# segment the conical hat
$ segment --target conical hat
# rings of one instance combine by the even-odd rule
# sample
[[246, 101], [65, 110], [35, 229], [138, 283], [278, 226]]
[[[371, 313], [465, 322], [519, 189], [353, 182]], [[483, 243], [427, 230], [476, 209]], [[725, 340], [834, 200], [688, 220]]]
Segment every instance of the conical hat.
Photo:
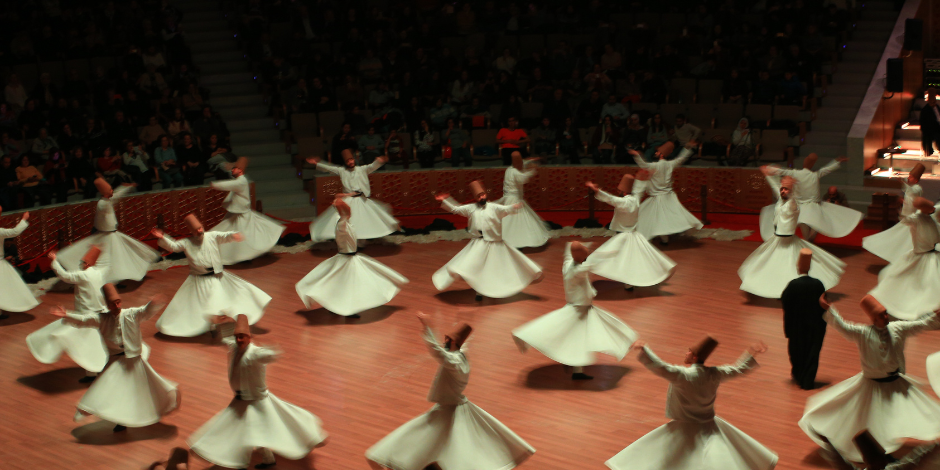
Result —
[[803, 164], [803, 168], [812, 170], [816, 163], [818, 159], [818, 155], [814, 153], [811, 153], [804, 159]]
[[86, 266], [90, 267], [95, 265], [101, 253], [101, 249], [96, 245], [92, 245], [86, 253], [81, 259], [85, 264]]
[[511, 155], [512, 161], [512, 166], [518, 170], [523, 172], [524, 166], [524, 162], [521, 153], [517, 151], [513, 151]]
[[485, 188], [483, 184], [480, 180], [474, 180], [469, 183], [469, 187], [471, 192], [475, 197], [480, 195], [482, 193], [486, 193]]
[[589, 255], [589, 250], [587, 246], [580, 242], [576, 241], [571, 243], [570, 250], [573, 256], [576, 258], [580, 257], [582, 259], [586, 259]]
[[453, 331], [446, 336], [452, 340], [453, 344], [453, 349], [460, 349], [460, 348], [470, 335], [472, 332], [472, 328], [469, 324], [463, 323], [459, 323]]
[[189, 227], [192, 232], [196, 232], [198, 229], [203, 228], [203, 225], [195, 215], [196, 214], [189, 214], [184, 217], [184, 223]]
[[249, 161], [248, 157], [246, 157], [242, 156], [237, 159], [232, 169], [237, 168], [244, 172], [246, 169]]
[[922, 176], [925, 171], [925, 166], [921, 163], [918, 162], [911, 170], [908, 176], [916, 181], [914, 182], [919, 182]]
[[702, 363], [706, 360], [719, 344], [715, 339], [707, 335], [690, 349], [697, 357], [698, 362]]
[[869, 294], [864, 297], [863, 298], [860, 303], [860, 306], [865, 313], [870, 316], [883, 313], [887, 311], [886, 309], [876, 298]]
[[121, 298], [116, 287], [112, 283], [102, 285], [102, 289], [105, 299], [110, 302], [120, 300]]
[[634, 176], [630, 174], [624, 174], [618, 186], [618, 190], [626, 194], [630, 193], [633, 187], [634, 183]]
[[243, 314], [239, 314], [236, 318], [236, 325], [234, 330], [234, 334], [237, 335], [242, 334], [246, 335], [251, 336], [249, 321], [247, 316]]
[[348, 161], [349, 160], [355, 160], [355, 156], [351, 150], [349, 149], [343, 149], [341, 153], [344, 162]]
[[106, 180], [102, 178], [96, 178], [94, 181], [94, 185], [95, 185], [99, 193], [105, 194], [113, 189]]
[[932, 214], [935, 210], [933, 202], [923, 197], [918, 197], [914, 199], [912, 204], [914, 208], [919, 210], [925, 214]]
[[657, 150], [660, 155], [667, 157], [672, 154], [675, 149], [675, 144], [671, 141], [667, 141], [666, 143], [660, 146]]
[[808, 273], [810, 269], [813, 255], [813, 251], [808, 248], [804, 248], [800, 250], [799, 257], [797, 265], [799, 273]]

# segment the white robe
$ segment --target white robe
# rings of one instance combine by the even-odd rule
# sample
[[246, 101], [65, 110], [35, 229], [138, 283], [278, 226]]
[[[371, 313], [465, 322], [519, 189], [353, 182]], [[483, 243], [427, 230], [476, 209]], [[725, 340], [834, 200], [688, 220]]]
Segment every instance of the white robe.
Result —
[[[263, 448], [291, 460], [301, 459], [326, 440], [328, 436], [323, 429], [320, 419], [306, 410], [284, 401], [268, 392], [265, 379], [266, 366], [278, 359], [279, 353], [273, 349], [250, 344], [243, 352], [239, 349], [230, 335], [222, 339], [229, 348], [229, 384], [236, 396], [227, 407], [217, 414], [190, 436], [187, 442], [190, 448], [202, 458], [218, 466], [230, 468], [247, 468], [254, 448]], [[229, 335], [233, 329], [230, 323], [226, 327]]]
[[597, 362], [596, 353], [608, 354], [619, 361], [623, 358], [639, 335], [613, 314], [592, 304], [596, 292], [590, 281], [591, 261], [577, 265], [571, 254], [571, 244], [567, 243], [564, 253], [563, 274], [566, 302], [565, 306], [522, 325], [512, 331], [513, 338], [520, 350], [525, 353], [530, 346], [535, 348], [554, 361], [570, 366], [587, 366]]
[[245, 236], [244, 242], [225, 244], [220, 246], [223, 265], [230, 265], [256, 258], [270, 251], [277, 243], [286, 228], [274, 220], [258, 212], [251, 210], [250, 191], [249, 181], [246, 176], [242, 175], [237, 178], [225, 181], [215, 181], [211, 183], [211, 187], [216, 190], [229, 192], [222, 204], [228, 213], [222, 221], [209, 231], [216, 232], [238, 232]]
[[409, 282], [407, 278], [369, 256], [357, 253], [357, 241], [355, 231], [348, 217], [342, 217], [336, 224], [336, 239], [338, 254], [323, 262], [316, 267], [295, 285], [295, 289], [308, 310], [316, 303], [330, 311], [339, 315], [348, 316], [386, 304], [399, 293], [403, 285]]
[[535, 449], [492, 416], [468, 400], [463, 394], [469, 379], [470, 365], [463, 351], [450, 351], [445, 349], [436, 341], [433, 331], [426, 327], [424, 338], [432, 356], [440, 365], [428, 396], [428, 401], [436, 403], [431, 409], [393, 431], [366, 451], [366, 458], [382, 466], [396, 470], [421, 470], [435, 462], [444, 470], [509, 470], [520, 464], [535, 453]]
[[[352, 222], [357, 227], [359, 239], [373, 239], [389, 235], [399, 230], [399, 222], [393, 217], [391, 207], [380, 201], [371, 199], [371, 188], [368, 175], [379, 169], [384, 163], [380, 160], [375, 160], [372, 164], [364, 166], [357, 166], [350, 170], [344, 167], [321, 162], [316, 165], [318, 169], [339, 176], [343, 187], [343, 193], [358, 193], [362, 195], [345, 197], [344, 201], [350, 206], [352, 215]], [[311, 239], [315, 243], [333, 239], [336, 223], [339, 219], [339, 215], [335, 208], [331, 206], [310, 224]]]
[[19, 236], [28, 226], [28, 222], [21, 220], [14, 228], [6, 229], [0, 229], [0, 282], [3, 286], [3, 293], [0, 297], [0, 311], [15, 312], [25, 312], [39, 305], [39, 302], [23, 280], [19, 273], [5, 258], [3, 245], [5, 239]]
[[506, 216], [502, 221], [502, 235], [505, 242], [514, 248], [537, 247], [545, 245], [550, 237], [547, 225], [527, 203], [524, 198], [524, 186], [536, 173], [529, 162], [525, 162], [523, 172], [511, 166], [505, 171], [502, 198], [493, 202], [510, 206], [520, 202], [523, 206], [517, 213]]
[[675, 159], [669, 160], [664, 159], [653, 162], [647, 162], [639, 155], [634, 155], [634, 159], [639, 166], [653, 171], [647, 186], [648, 199], [641, 204], [639, 212], [639, 222], [637, 230], [648, 239], [658, 236], [681, 233], [693, 228], [701, 229], [704, 225], [682, 205], [672, 188], [673, 182], [672, 178], [673, 170], [687, 160], [692, 154], [691, 149], [683, 149]]
[[[850, 208], [822, 201], [820, 189], [820, 179], [839, 168], [841, 163], [834, 160], [827, 165], [817, 171], [806, 169], [772, 169], [778, 176], [789, 176], [795, 179], [796, 184], [793, 196], [796, 200], [800, 207], [799, 222], [828, 237], [835, 238], [841, 238], [850, 234], [856, 227], [863, 217], [862, 213]], [[768, 231], [767, 213], [762, 211], [761, 223], [762, 235]]]
[[918, 210], [902, 220], [900, 224], [909, 229], [909, 235], [912, 241], [913, 249], [897, 260], [893, 262], [879, 272], [877, 286], [869, 292], [873, 296], [881, 302], [892, 316], [905, 320], [913, 320], [940, 307], [940, 252], [936, 252], [936, 245], [940, 240], [940, 230], [934, 215], [924, 214]]
[[190, 265], [190, 274], [175, 295], [157, 322], [157, 328], [163, 334], [179, 337], [193, 337], [210, 331], [211, 327], [210, 317], [224, 313], [233, 317], [244, 313], [248, 318], [250, 324], [256, 324], [261, 318], [265, 308], [271, 300], [270, 296], [241, 278], [224, 270], [219, 245], [234, 241], [235, 232], [204, 232], [201, 243], [191, 238], [177, 241], [166, 235], [160, 242], [161, 246], [172, 252], [185, 252]]
[[[862, 245], [866, 250], [891, 263], [895, 262], [914, 248], [909, 227], [903, 223], [898, 223], [890, 228], [873, 235], [863, 238]], [[918, 184], [912, 185], [902, 182], [904, 190], [903, 204], [899, 216], [899, 222], [906, 218], [914, 212], [913, 203], [914, 199], [923, 195], [923, 188]]]
[[758, 365], [752, 356], [746, 352], [735, 365], [709, 366], [698, 364], [682, 366], [665, 363], [653, 353], [649, 347], [644, 347], [638, 359], [653, 373], [669, 381], [666, 414], [672, 421], [648, 433], [606, 462], [607, 466], [614, 470], [689, 470], [719, 469], [724, 470], [768, 470], [774, 468], [778, 460], [777, 455], [749, 436], [714, 414], [714, 405], [719, 385], [725, 381], [747, 373]]
[[68, 314], [71, 320], [91, 328], [98, 328], [110, 350], [123, 350], [124, 356], [116, 359], [93, 384], [83, 396], [77, 406], [76, 422], [89, 415], [93, 415], [110, 422], [129, 427], [142, 427], [157, 423], [164, 416], [178, 408], [180, 397], [176, 384], [161, 377], [148, 363], [149, 349], [141, 338], [140, 323], [148, 320], [158, 313], [158, 309], [150, 303], [142, 307], [123, 309], [117, 316], [110, 313], [96, 314]]
[[98, 246], [102, 251], [96, 264], [106, 271], [105, 278], [108, 282], [114, 283], [125, 280], [141, 281], [150, 269], [151, 264], [161, 259], [160, 253], [145, 244], [118, 231], [118, 224], [114, 205], [134, 188], [129, 186], [121, 186], [115, 189], [111, 198], [100, 198], [97, 204], [94, 226], [97, 232], [69, 246], [57, 253], [57, 259], [69, 270], [78, 270], [80, 260], [93, 245]]
[[[923, 391], [916, 380], [906, 375], [904, 349], [907, 338], [922, 331], [940, 329], [940, 324], [933, 315], [914, 321], [891, 321], [885, 329], [844, 321], [832, 307], [824, 316], [828, 324], [849, 340], [857, 344], [861, 361], [862, 373], [832, 386], [810, 397], [799, 425], [809, 437], [821, 445], [826, 445], [818, 436], [823, 435], [841, 455], [852, 461], [862, 461], [861, 455], [852, 439], [861, 431], [867, 429], [888, 454], [900, 449], [906, 438], [928, 441], [940, 439], [940, 403]], [[878, 382], [872, 379], [880, 379], [897, 375], [896, 381]]]
[[797, 264], [801, 248], [810, 248], [814, 253], [809, 275], [821, 281], [827, 290], [838, 284], [844, 271], [846, 264], [836, 257], [815, 245], [800, 238], [795, 233], [798, 222], [800, 208], [794, 198], [783, 200], [779, 198], [779, 178], [767, 176], [767, 180], [777, 198], [774, 218], [775, 236], [761, 245], [743, 262], [738, 271], [738, 275], [742, 281], [741, 290], [761, 297], [774, 299], [779, 298], [790, 281], [798, 277]]
[[638, 218], [639, 201], [644, 189], [643, 181], [639, 181], [635, 184], [633, 194], [617, 197], [603, 191], [597, 193], [595, 198], [615, 207], [614, 216], [610, 225], [611, 229], [620, 232], [594, 251], [589, 258], [592, 273], [633, 286], [652, 286], [665, 281], [675, 273], [676, 263], [648, 242], [647, 238], [637, 232], [636, 226]]
[[469, 218], [468, 230], [473, 237], [466, 247], [440, 269], [433, 274], [432, 281], [440, 292], [448, 287], [457, 279], [464, 279], [478, 294], [493, 298], [503, 298], [510, 297], [520, 292], [531, 283], [540, 280], [542, 273], [541, 268], [518, 250], [503, 242], [501, 231], [501, 219], [517, 211], [513, 207], [490, 203], [481, 206], [475, 203], [458, 206], [451, 198], [443, 202], [442, 207], [452, 212]]

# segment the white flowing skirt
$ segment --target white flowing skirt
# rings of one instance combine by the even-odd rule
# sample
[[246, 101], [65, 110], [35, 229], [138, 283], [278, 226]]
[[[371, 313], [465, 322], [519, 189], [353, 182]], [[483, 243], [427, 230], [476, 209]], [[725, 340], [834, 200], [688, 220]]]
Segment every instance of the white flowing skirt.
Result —
[[940, 252], [933, 251], [920, 254], [910, 251], [898, 260], [890, 264], [879, 272], [877, 286], [868, 293], [874, 296], [885, 307], [890, 315], [902, 320], [913, 320], [933, 311], [940, 307]]
[[467, 401], [458, 405], [447, 405], [435, 404], [430, 410], [396, 429], [366, 451], [366, 458], [392, 470], [422, 470], [434, 462], [444, 470], [509, 470], [520, 464], [535, 453], [535, 449], [495, 418], [471, 402]]
[[507, 205], [522, 204], [522, 208], [515, 214], [508, 215], [502, 219], [502, 239], [510, 246], [515, 248], [538, 247], [545, 245], [550, 237], [547, 224], [538, 215], [524, 200], [514, 196], [505, 196], [494, 203]]
[[800, 203], [799, 223], [807, 225], [821, 234], [831, 238], [842, 238], [853, 232], [863, 217], [861, 212], [847, 207], [827, 202]]
[[617, 234], [602, 245], [590, 255], [587, 261], [598, 260], [592, 263], [591, 272], [597, 275], [633, 286], [652, 286], [665, 281], [675, 273], [676, 263], [648, 242], [645, 237], [634, 231], [628, 231]]
[[607, 466], [614, 470], [769, 470], [775, 468], [778, 458], [776, 454], [752, 438], [721, 418], [716, 416], [712, 422], [704, 423], [672, 421], [652, 431], [639, 439], [606, 462]]
[[488, 242], [480, 238], [474, 238], [453, 258], [432, 275], [432, 280], [436, 288], [441, 291], [447, 288], [456, 280], [462, 278], [479, 294], [492, 298], [505, 298], [517, 294], [530, 284], [540, 279], [542, 275], [542, 269], [517, 249], [510, 247], [504, 241]]
[[26, 342], [29, 350], [38, 361], [45, 364], [52, 364], [58, 361], [63, 353], [67, 353], [74, 362], [87, 371], [100, 372], [105, 368], [108, 362], [109, 353], [101, 334], [97, 328], [76, 326], [65, 319], [61, 318], [26, 336]]
[[875, 234], [863, 238], [862, 243], [863, 248], [873, 254], [891, 263], [895, 262], [901, 258], [907, 253], [913, 250], [913, 244], [911, 231], [909, 226], [897, 222], [893, 227]]
[[268, 252], [274, 247], [286, 228], [275, 220], [254, 211], [243, 213], [228, 213], [222, 221], [210, 230], [214, 232], [227, 232], [232, 231], [241, 233], [244, 237], [244, 241], [237, 243], [228, 243], [220, 245], [223, 265], [230, 265], [256, 258]]
[[876, 382], [859, 374], [810, 397], [799, 425], [809, 437], [819, 444], [824, 445], [817, 435], [825, 436], [843, 457], [859, 463], [863, 459], [852, 439], [861, 431], [867, 429], [888, 454], [902, 448], [905, 439], [932, 441], [940, 438], [940, 403], [921, 389], [918, 382], [902, 374], [900, 378], [890, 383]]
[[[351, 212], [350, 221], [355, 229], [356, 237], [361, 240], [380, 238], [391, 234], [399, 230], [399, 221], [393, 217], [391, 207], [384, 203], [370, 198], [362, 197], [347, 197], [343, 200], [350, 206]], [[335, 238], [336, 225], [339, 220], [339, 215], [335, 208], [330, 206], [310, 224], [310, 234], [314, 243], [330, 240]]]
[[640, 205], [637, 230], [648, 239], [658, 236], [682, 233], [692, 228], [701, 229], [704, 225], [683, 206], [673, 191], [664, 194], [652, 195]]
[[512, 331], [513, 338], [520, 350], [525, 353], [530, 346], [536, 349], [552, 360], [570, 366], [588, 366], [596, 363], [596, 353], [603, 353], [620, 360], [626, 355], [630, 347], [638, 338], [638, 334], [613, 314], [595, 306], [578, 307], [567, 304], [562, 308], [548, 313], [517, 328]]
[[193, 434], [187, 441], [191, 449], [202, 458], [218, 466], [230, 468], [247, 468], [250, 461], [254, 448], [266, 448], [274, 453], [291, 460], [301, 459], [326, 440], [328, 434], [323, 430], [320, 419], [306, 410], [284, 401], [269, 393], [267, 397], [257, 400], [234, 400]]
[[80, 270], [79, 262], [92, 245], [97, 245], [102, 251], [96, 265], [106, 269], [105, 279], [109, 282], [117, 282], [125, 280], [141, 281], [150, 269], [151, 264], [162, 258], [159, 253], [145, 244], [118, 231], [114, 232], [98, 232], [75, 243], [57, 253], [57, 259], [67, 270], [74, 271]]
[[128, 358], [121, 356], [116, 359], [95, 381], [82, 398], [77, 406], [79, 412], [76, 416], [76, 420], [87, 415], [95, 415], [103, 420], [128, 427], [142, 427], [157, 423], [164, 416], [178, 408], [180, 397], [176, 383], [166, 380], [155, 371], [143, 357]]
[[408, 279], [383, 264], [364, 254], [345, 255], [338, 254], [319, 264], [299, 282], [295, 286], [296, 291], [307, 308], [311, 309], [314, 304], [319, 304], [331, 312], [345, 316], [353, 315], [366, 310], [386, 304], [399, 293], [403, 285], [409, 283]]
[[210, 317], [225, 313], [233, 318], [240, 314], [245, 314], [252, 325], [260, 320], [267, 305], [271, 301], [271, 297], [255, 286], [234, 274], [224, 271], [220, 274], [202, 276], [190, 274], [184, 282], [159, 319], [156, 324], [159, 331], [164, 334], [177, 337], [193, 337], [210, 331], [211, 326]]
[[827, 290], [837, 285], [844, 271], [846, 264], [836, 257], [822, 249], [796, 236], [786, 237], [773, 236], [774, 238], [761, 244], [740, 266], [738, 273], [742, 283], [739, 289], [761, 297], [775, 299], [779, 298], [790, 281], [798, 277], [797, 264], [801, 248], [810, 248], [814, 253], [809, 275], [821, 281]]
[[0, 256], [0, 283], [3, 287], [0, 296], [0, 311], [15, 312], [25, 312], [39, 305], [39, 302], [21, 277], [19, 272], [8, 262]]

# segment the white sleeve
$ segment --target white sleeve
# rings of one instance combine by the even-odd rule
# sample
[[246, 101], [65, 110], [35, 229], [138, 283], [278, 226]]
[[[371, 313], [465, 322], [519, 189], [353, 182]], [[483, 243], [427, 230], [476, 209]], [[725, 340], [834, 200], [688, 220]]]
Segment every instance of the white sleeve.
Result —
[[673, 168], [677, 167], [681, 165], [689, 158], [690, 158], [693, 153], [692, 149], [687, 148], [683, 148], [675, 159], [670, 162]]
[[446, 198], [442, 203], [442, 208], [451, 212], [455, 214], [461, 215], [469, 218], [473, 211], [473, 204], [458, 205], [453, 198]]
[[831, 162], [820, 169], [817, 173], [820, 178], [821, 178], [839, 169], [841, 165], [840, 162], [836, 160], [832, 160]]
[[180, 252], [184, 251], [184, 247], [183, 243], [175, 240], [165, 233], [163, 237], [158, 241], [158, 245], [169, 251], [174, 252]]
[[112, 204], [115, 203], [120, 199], [127, 196], [129, 194], [134, 190], [134, 186], [127, 186], [121, 185], [117, 187], [119, 188], [114, 189], [111, 199]]
[[719, 366], [716, 368], [720, 374], [720, 380], [723, 381], [740, 376], [749, 372], [758, 367], [758, 364], [753, 356], [749, 352], [745, 352], [738, 360], [735, 364], [731, 364]]
[[58, 259], [57, 259], [52, 262], [52, 267], [58, 278], [67, 283], [76, 284], [87, 281], [88, 277], [87, 273], [83, 271], [67, 271], [61, 264]]
[[15, 227], [8, 229], [0, 229], [0, 238], [12, 238], [20, 235], [29, 225], [27, 221], [21, 219], [21, 220]]
[[639, 361], [648, 369], [653, 373], [671, 382], [677, 381], [681, 375], [679, 367], [665, 362], [658, 358], [648, 346], [644, 346], [639, 355]]
[[384, 161], [377, 158], [370, 164], [366, 166], [365, 167], [366, 172], [370, 174], [376, 171], [382, 167], [385, 163]]
[[321, 161], [316, 164], [317, 169], [326, 172], [334, 174], [339, 175], [342, 170], [341, 166], [334, 165], [327, 163]]
[[230, 179], [232, 180], [214, 181], [210, 183], [212, 188], [221, 191], [225, 191], [229, 192], [234, 191], [238, 188], [239, 184], [238, 179]]
[[823, 316], [824, 320], [844, 337], [851, 341], [856, 341], [861, 338], [867, 328], [856, 323], [844, 321], [835, 308], [830, 306], [830, 308]]

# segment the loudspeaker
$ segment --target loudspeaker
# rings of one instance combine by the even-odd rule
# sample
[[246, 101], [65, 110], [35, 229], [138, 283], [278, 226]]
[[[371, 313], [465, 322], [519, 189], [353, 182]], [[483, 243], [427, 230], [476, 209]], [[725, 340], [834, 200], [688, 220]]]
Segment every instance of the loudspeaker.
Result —
[[904, 50], [913, 51], [919, 51], [922, 49], [923, 35], [923, 20], [914, 18], [905, 20], [905, 30], [903, 48]]
[[887, 59], [886, 67], [887, 75], [885, 87], [886, 91], [894, 93], [901, 92], [903, 91], [904, 74], [904, 64], [903, 59], [897, 58], [893, 58], [891, 59]]

